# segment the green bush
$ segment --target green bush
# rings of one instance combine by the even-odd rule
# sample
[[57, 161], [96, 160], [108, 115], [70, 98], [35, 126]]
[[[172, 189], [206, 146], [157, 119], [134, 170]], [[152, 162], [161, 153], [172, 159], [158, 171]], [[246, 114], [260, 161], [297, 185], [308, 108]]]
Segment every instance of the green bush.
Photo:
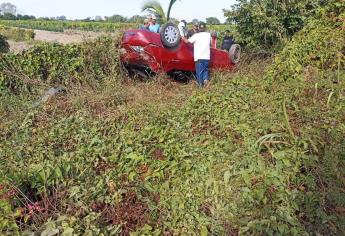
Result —
[[102, 37], [92, 41], [85, 42], [81, 44], [74, 44], [64, 45], [56, 43], [43, 43], [35, 46], [19, 54], [5, 54], [1, 56], [0, 67], [0, 86], [8, 88], [13, 91], [17, 91], [23, 88], [29, 89], [36, 83], [42, 83], [53, 85], [66, 85], [78, 83], [84, 83], [100, 81], [118, 71], [117, 39], [109, 37]]
[[267, 0], [253, 1], [241, 0], [233, 6], [231, 10], [226, 10], [225, 15], [229, 23], [236, 23], [237, 30], [241, 36], [240, 39], [242, 43], [250, 47], [263, 47], [267, 49], [271, 49], [276, 46], [280, 46], [286, 39], [290, 39], [294, 34], [304, 27], [305, 24], [309, 17], [312, 17], [320, 6], [324, 5], [326, 1], [320, 0], [302, 0], [285, 1]]
[[24, 41], [33, 40], [35, 36], [34, 30], [9, 27], [1, 26], [0, 24], [0, 33], [9, 39], [11, 39], [15, 41]]
[[268, 71], [265, 82], [267, 91], [275, 95], [275, 99], [280, 100], [285, 118], [286, 128], [294, 139], [297, 147], [305, 150], [300, 159], [299, 170], [291, 181], [291, 185], [300, 186], [300, 190], [295, 196], [296, 211], [303, 220], [303, 224], [307, 232], [324, 235], [329, 234], [337, 235], [345, 233], [344, 219], [338, 209], [344, 209], [345, 205], [343, 200], [344, 196], [340, 189], [344, 186], [344, 175], [345, 171], [344, 160], [345, 155], [344, 142], [345, 128], [343, 124], [345, 113], [344, 87], [345, 69], [345, 41], [342, 22], [345, 4], [336, 1], [332, 1], [324, 7], [318, 10], [318, 14], [313, 17], [301, 31], [294, 35], [292, 39], [276, 57], [275, 61]]
[[9, 52], [10, 47], [6, 39], [3, 35], [0, 34], [0, 55], [1, 53], [5, 53]]

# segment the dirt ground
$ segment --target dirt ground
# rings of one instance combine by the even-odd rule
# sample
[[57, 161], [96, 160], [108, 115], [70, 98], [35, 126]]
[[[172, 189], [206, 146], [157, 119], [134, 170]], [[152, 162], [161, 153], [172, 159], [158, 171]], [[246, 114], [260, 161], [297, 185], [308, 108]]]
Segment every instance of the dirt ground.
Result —
[[27, 49], [31, 46], [29, 43], [25, 42], [17, 42], [10, 40], [8, 40], [8, 42], [10, 46], [10, 50], [13, 52], [18, 53]]
[[107, 33], [86, 32], [74, 31], [58, 32], [54, 32], [39, 30], [35, 30], [35, 38], [33, 42], [16, 42], [9, 40], [10, 48], [12, 52], [18, 53], [29, 48], [35, 44], [35, 42], [56, 42], [64, 44], [73, 43], [79, 43], [86, 40], [94, 38], [98, 36], [106, 34]]

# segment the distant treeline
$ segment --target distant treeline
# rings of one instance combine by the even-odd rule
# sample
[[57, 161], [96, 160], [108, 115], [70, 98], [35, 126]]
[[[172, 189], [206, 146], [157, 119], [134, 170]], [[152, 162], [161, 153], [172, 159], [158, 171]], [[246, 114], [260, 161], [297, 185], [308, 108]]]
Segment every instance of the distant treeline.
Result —
[[[130, 17], [126, 17], [119, 15], [115, 15], [111, 16], [106, 16], [104, 17], [100, 16], [96, 16], [93, 20], [90, 16], [84, 19], [79, 19], [74, 21], [91, 22], [99, 22], [103, 21], [107, 22], [122, 23], [126, 22], [129, 23], [138, 23], [143, 21], [146, 17], [144, 16], [137, 15]], [[0, 20], [40, 20], [53, 21], [58, 20], [65, 21], [68, 19], [64, 16], [50, 17], [36, 17], [32, 15], [26, 15], [7, 13], [3, 13], [5, 14], [0, 14]]]
[[10, 13], [3, 13], [5, 14], [0, 14], [0, 19], [3, 20], [27, 20], [36, 19], [36, 17], [31, 15], [23, 15], [19, 14], [15, 15]]
[[[0, 14], [0, 20], [37, 20], [54, 21], [58, 20], [59, 21], [64, 21], [68, 20], [69, 21], [88, 22], [98, 22], [121, 23], [142, 23], [147, 16], [137, 15], [135, 15], [131, 17], [127, 17], [120, 15], [116, 14], [112, 16], [97, 16], [93, 18], [89, 17], [83, 19], [69, 20], [67, 18], [66, 16], [48, 17], [36, 17], [32, 15], [26, 15], [7, 13], [3, 13], [5, 14]], [[221, 23], [219, 19], [215, 17], [210, 17], [206, 18], [206, 23], [210, 25], [221, 25]], [[194, 19], [188, 23], [193, 24], [200, 22], [199, 21], [198, 19]], [[170, 20], [174, 22], [178, 22], [180, 20], [172, 18]]]

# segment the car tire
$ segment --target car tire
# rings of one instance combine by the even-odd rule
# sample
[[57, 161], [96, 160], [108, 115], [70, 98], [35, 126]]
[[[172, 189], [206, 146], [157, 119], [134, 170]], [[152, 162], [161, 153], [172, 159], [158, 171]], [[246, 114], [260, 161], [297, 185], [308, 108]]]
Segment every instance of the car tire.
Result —
[[238, 44], [233, 44], [230, 49], [229, 51], [229, 55], [232, 63], [235, 64], [236, 64], [240, 61], [241, 51], [241, 46]]
[[177, 47], [180, 43], [181, 37], [178, 27], [173, 23], [170, 22], [165, 24], [161, 27], [160, 35], [161, 41], [164, 47], [172, 49]]

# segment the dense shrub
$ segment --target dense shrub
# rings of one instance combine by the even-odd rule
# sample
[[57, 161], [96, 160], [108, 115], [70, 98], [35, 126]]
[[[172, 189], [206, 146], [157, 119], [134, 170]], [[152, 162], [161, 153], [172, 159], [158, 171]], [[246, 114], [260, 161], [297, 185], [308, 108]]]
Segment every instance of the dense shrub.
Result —
[[6, 37], [15, 41], [22, 41], [33, 40], [35, 36], [34, 30], [28, 29], [24, 29], [1, 26], [0, 24], [0, 34], [4, 35]]
[[317, 9], [329, 1], [319, 0], [300, 0], [286, 1], [266, 0], [254, 1], [242, 0], [233, 6], [231, 10], [225, 11], [225, 16], [229, 18], [226, 20], [230, 23], [235, 23], [238, 31], [241, 36], [241, 41], [250, 47], [264, 47], [269, 49], [273, 46], [279, 46], [286, 39], [290, 39], [298, 30], [302, 29], [309, 17], [314, 16]]
[[294, 80], [298, 79], [304, 81], [306, 72], [305, 69], [308, 65], [309, 70], [314, 70], [314, 72], [326, 73], [328, 71], [337, 71], [337, 73], [342, 73], [345, 65], [344, 51], [345, 40], [343, 28], [343, 24], [341, 20], [344, 17], [345, 3], [339, 4], [334, 4], [330, 3], [326, 7], [319, 9], [319, 13], [310, 19], [306, 27], [295, 35], [292, 41], [287, 44], [279, 55], [276, 57], [275, 62], [271, 69], [271, 78], [274, 79]]
[[115, 73], [118, 69], [117, 40], [110, 37], [103, 37], [90, 41], [79, 44], [62, 45], [57, 43], [43, 43], [35, 46], [19, 54], [7, 54], [1, 56], [0, 67], [0, 86], [8, 88], [14, 92], [25, 87], [28, 89], [34, 84], [42, 82], [52, 85], [56, 84], [65, 85], [77, 83], [86, 83], [92, 81], [99, 81]]
[[291, 184], [303, 186], [295, 197], [296, 211], [307, 232], [324, 235], [328, 234], [339, 235], [345, 232], [342, 209], [345, 209], [344, 194], [341, 190], [344, 186], [345, 160], [345, 145], [344, 141], [345, 131], [344, 123], [345, 111], [344, 107], [345, 101], [344, 87], [345, 79], [345, 41], [342, 21], [344, 14], [345, 3], [331, 1], [326, 7], [319, 9], [318, 13], [314, 18], [309, 20], [306, 26], [293, 37], [292, 41], [288, 43], [276, 58], [267, 75], [265, 81], [268, 90], [275, 94], [275, 99], [282, 101], [287, 128], [290, 134], [296, 141], [296, 145], [305, 150], [306, 157], [300, 159], [299, 170]]
[[9, 52], [9, 49], [10, 47], [6, 39], [3, 35], [0, 34], [0, 55], [1, 53], [5, 53]]

